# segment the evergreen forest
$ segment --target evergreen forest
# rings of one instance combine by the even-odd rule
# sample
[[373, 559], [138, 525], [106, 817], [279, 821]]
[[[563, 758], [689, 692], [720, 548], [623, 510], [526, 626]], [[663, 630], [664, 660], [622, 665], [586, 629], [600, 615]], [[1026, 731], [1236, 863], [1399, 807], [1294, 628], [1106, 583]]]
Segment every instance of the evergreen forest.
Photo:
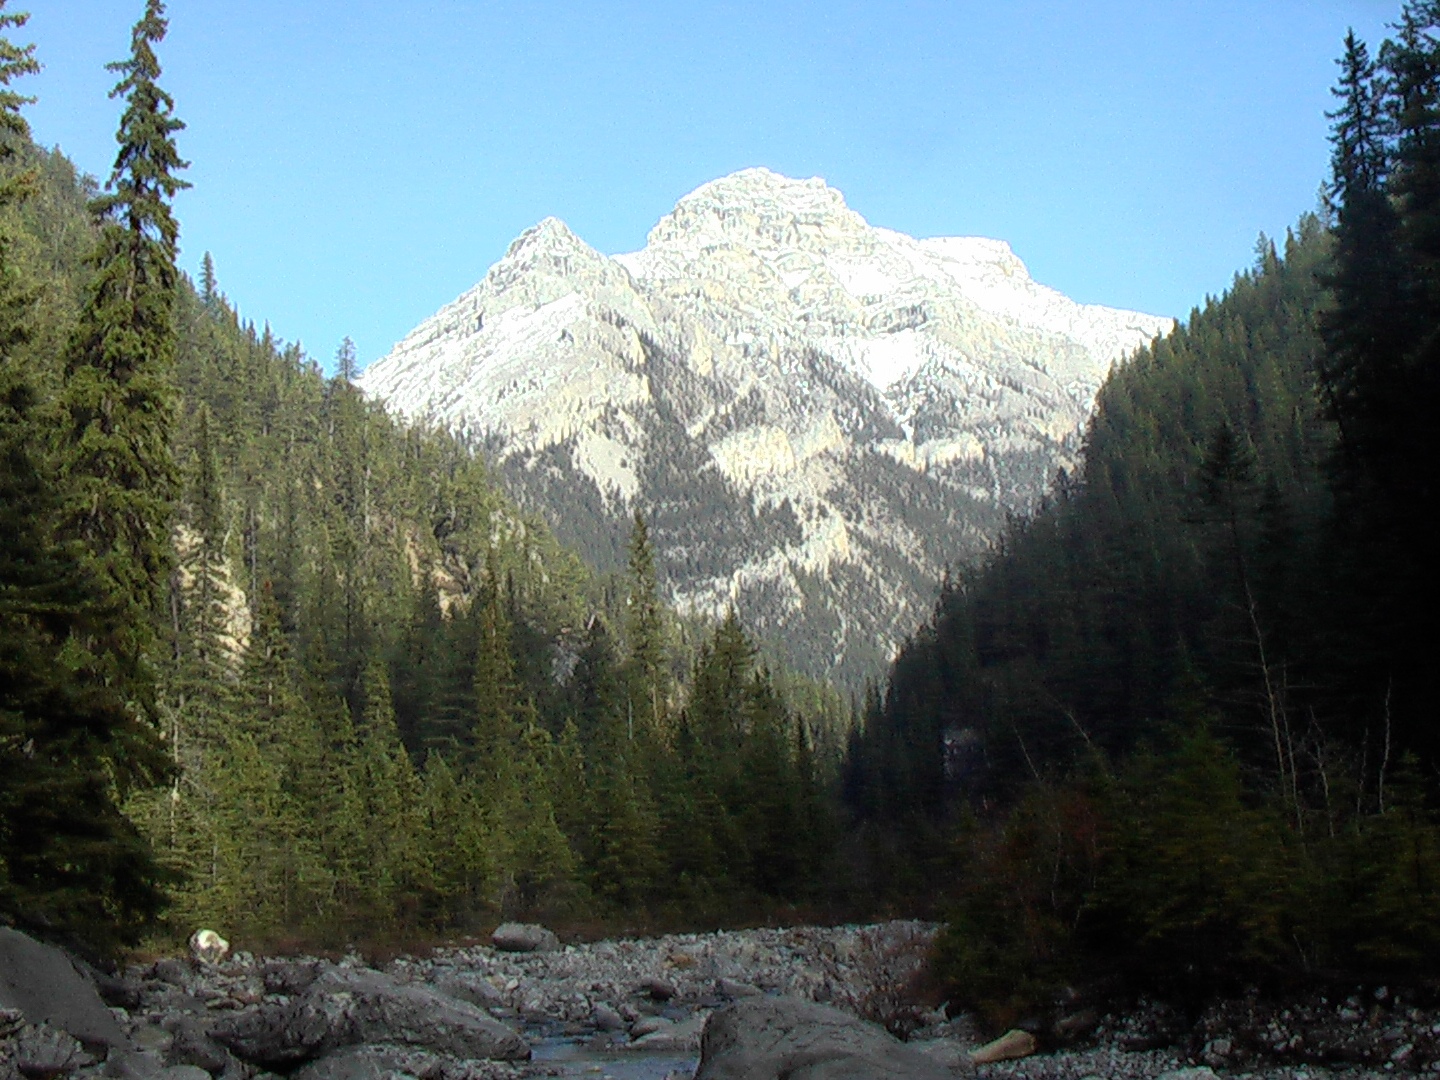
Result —
[[1440, 958], [1440, 832], [1435, 815], [1440, 749], [1436, 689], [1433, 437], [1440, 382], [1440, 4], [1411, 2], [1376, 57], [1352, 35], [1346, 40], [1334, 95], [1332, 172], [1321, 214], [1304, 217], [1279, 244], [1261, 236], [1253, 266], [1176, 329], [1115, 371], [1101, 390], [1078, 470], [1058, 476], [1039, 511], [1011, 523], [987, 560], [949, 575], [931, 618], [907, 643], [848, 748], [843, 794], [867, 841], [874, 876], [947, 881], [948, 926], [936, 962], [943, 975], [999, 1017], [1029, 1008], [1083, 973], [1186, 994], [1355, 971], [1416, 978]]
[[[184, 182], [173, 102], [158, 85], [164, 11], [150, 0], [115, 89], [125, 105], [114, 174], [102, 189], [29, 139], [16, 80], [36, 67], [30, 49], [4, 43], [4, 206], [0, 218], [4, 555], [0, 555], [0, 908], [17, 923], [105, 944], [131, 943], [158, 925], [217, 925], [251, 940], [351, 941], [384, 935], [469, 932], [513, 913], [594, 921], [693, 918], [818, 900], [833, 809], [823, 796], [839, 757], [846, 705], [830, 691], [769, 667], [735, 618], [709, 628], [682, 623], [660, 600], [646, 522], [636, 519], [625, 571], [597, 577], [505, 497], [474, 447], [444, 431], [401, 426], [353, 388], [354, 346], [340, 344], [331, 378], [298, 348], [243, 320], [222, 293], [208, 255], [197, 283], [175, 270], [177, 227], [168, 203]], [[4, 14], [8, 34], [23, 28], [24, 16]]]
[[173, 197], [185, 184], [177, 105], [161, 87], [164, 6], [147, 0], [124, 59], [112, 65], [121, 112], [114, 169], [102, 186], [29, 136], [23, 80], [38, 64], [19, 15], [0, 3], [0, 917], [105, 952], [208, 924], [255, 945], [468, 936], [509, 917], [539, 918], [580, 931], [913, 913], [945, 919], [933, 970], [969, 1003], [1010, 1018], [1087, 977], [1179, 994], [1356, 972], [1418, 978], [1440, 959], [1440, 728], [1437, 724], [1433, 432], [1440, 405], [1440, 2], [1410, 0], [1375, 54], [1351, 35], [1338, 65], [1326, 200], [1173, 332], [1117, 367], [1101, 391], [1076, 470], [1058, 475], [1037, 511], [1009, 522], [985, 559], [951, 569], [934, 608], [861, 703], [770, 664], [734, 614], [716, 626], [681, 619], [664, 603], [646, 522], [637, 516], [619, 569], [592, 569], [508, 498], [479, 446], [454, 432], [396, 421], [355, 389], [355, 348], [340, 342], [330, 375], [299, 347], [239, 315], [207, 254], [198, 282], [178, 271]]

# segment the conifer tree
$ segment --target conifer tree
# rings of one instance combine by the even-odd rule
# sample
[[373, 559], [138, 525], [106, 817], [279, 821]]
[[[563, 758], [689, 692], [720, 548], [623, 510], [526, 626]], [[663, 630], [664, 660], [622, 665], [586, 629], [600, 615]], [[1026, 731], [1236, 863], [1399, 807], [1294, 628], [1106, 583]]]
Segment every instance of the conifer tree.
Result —
[[[22, 364], [18, 352], [31, 335], [33, 295], [11, 262], [11, 238], [0, 226], [0, 536], [0, 765], [0, 910], [13, 919], [42, 921], [51, 930], [82, 934], [100, 948], [131, 940], [162, 906], [161, 876], [147, 845], [118, 808], [108, 764], [117, 740], [143, 745], [146, 738], [124, 696], [125, 688], [106, 678], [79, 642], [111, 616], [102, 590], [80, 560], [76, 545], [57, 533], [60, 512], [53, 473], [39, 450], [50, 441], [51, 423], [43, 414], [36, 379]], [[6, 12], [0, 1], [0, 190], [0, 203], [12, 204], [26, 196], [34, 177], [9, 171], [16, 147], [29, 133], [19, 109], [28, 100], [11, 89], [12, 79], [37, 70], [32, 46], [14, 46], [4, 32], [24, 25], [27, 17]]]
[[625, 671], [630, 700], [629, 709], [638, 722], [648, 748], [656, 751], [658, 742], [665, 737], [666, 718], [671, 687], [667, 662], [667, 651], [653, 548], [645, 519], [636, 511], [629, 546], [629, 591], [626, 610], [625, 629], [628, 646], [628, 654]]
[[[161, 0], [149, 0], [133, 30], [131, 57], [108, 66], [121, 77], [111, 94], [126, 102], [117, 137], [119, 148], [107, 190], [91, 203], [100, 227], [100, 242], [91, 259], [95, 271], [67, 357], [65, 464], [73, 532], [90, 552], [121, 613], [99, 647], [117, 661], [126, 678], [139, 680], [145, 655], [153, 649], [155, 620], [169, 567], [169, 524], [178, 481], [170, 447], [174, 402], [172, 371], [176, 344], [175, 301], [179, 278], [175, 263], [179, 231], [169, 203], [186, 184], [177, 174], [186, 166], [177, 153], [173, 135], [184, 126], [173, 114], [173, 100], [157, 83], [161, 70], [153, 48], [164, 38], [167, 25]], [[148, 693], [136, 682], [142, 700]]]
[[201, 291], [201, 300], [208, 307], [214, 307], [219, 300], [214, 262], [211, 254], [207, 249], [202, 258], [201, 277], [200, 281]]
[[497, 862], [498, 840], [485, 812], [476, 785], [450, 767], [443, 754], [433, 751], [426, 760], [422, 784], [421, 807], [425, 824], [426, 860], [432, 868], [438, 923], [465, 928], [490, 917], [496, 908]]
[[475, 714], [472, 745], [479, 776], [503, 784], [509, 781], [509, 768], [515, 758], [519, 735], [516, 713], [519, 704], [510, 639], [511, 627], [509, 613], [502, 597], [496, 554], [492, 548], [488, 556], [487, 581], [477, 620], [478, 638], [474, 674]]
[[364, 673], [364, 711], [345, 783], [346, 793], [336, 825], [341, 835], [339, 851], [346, 864], [340, 872], [350, 887], [357, 890], [371, 919], [386, 923], [393, 921], [399, 908], [426, 885], [428, 867], [422, 844], [423, 819], [420, 804], [420, 780], [399, 738], [387, 675], [379, 658], [371, 658]]

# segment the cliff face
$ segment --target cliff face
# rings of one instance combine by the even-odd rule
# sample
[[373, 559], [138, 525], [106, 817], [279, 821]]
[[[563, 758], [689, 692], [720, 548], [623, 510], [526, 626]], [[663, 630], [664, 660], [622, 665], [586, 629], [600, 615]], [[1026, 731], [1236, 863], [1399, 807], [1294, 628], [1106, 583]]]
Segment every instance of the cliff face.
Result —
[[879, 672], [898, 640], [920, 623], [945, 564], [973, 553], [1009, 512], [1031, 506], [1057, 468], [1070, 462], [1096, 390], [1115, 359], [1170, 328], [1172, 320], [1074, 302], [1035, 282], [1004, 242], [978, 238], [917, 239], [869, 225], [820, 179], [794, 180], [755, 168], [701, 186], [658, 223], [639, 253], [603, 257], [552, 217], [522, 234], [480, 283], [426, 321], [362, 376], [361, 387], [407, 416], [442, 421], [485, 438], [518, 498], [547, 515], [560, 536], [601, 565], [618, 560], [633, 509], [647, 515], [670, 597], [681, 607], [720, 615], [730, 606], [805, 671], [855, 681]]

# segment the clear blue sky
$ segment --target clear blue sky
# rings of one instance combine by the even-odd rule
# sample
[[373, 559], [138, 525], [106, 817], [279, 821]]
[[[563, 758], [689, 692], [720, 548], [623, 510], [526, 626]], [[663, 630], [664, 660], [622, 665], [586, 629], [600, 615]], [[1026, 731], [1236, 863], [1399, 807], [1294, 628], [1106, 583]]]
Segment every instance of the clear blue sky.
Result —
[[[868, 221], [916, 235], [985, 235], [1009, 240], [1037, 279], [1082, 300], [1182, 316], [1251, 262], [1258, 232], [1278, 235], [1315, 201], [1328, 164], [1326, 108], [1346, 27], [1378, 45], [1400, 0], [1125, 0], [893, 0], [889, 2], [611, 0], [170, 0], [163, 80], [188, 126], [179, 139], [194, 188], [179, 198], [184, 268], [195, 274], [204, 250], [213, 252], [221, 286], [247, 318], [263, 321], [328, 365], [343, 335], [356, 340], [362, 364], [377, 358], [419, 321], [477, 281], [520, 230], [553, 213], [603, 253], [633, 250], [676, 199], [705, 181], [749, 165], [829, 180]], [[45, 72], [18, 87], [41, 98], [28, 112], [37, 138], [103, 179], [110, 172], [119, 110], [104, 63], [124, 56], [143, 0], [10, 0], [33, 17], [16, 39], [34, 41]]]

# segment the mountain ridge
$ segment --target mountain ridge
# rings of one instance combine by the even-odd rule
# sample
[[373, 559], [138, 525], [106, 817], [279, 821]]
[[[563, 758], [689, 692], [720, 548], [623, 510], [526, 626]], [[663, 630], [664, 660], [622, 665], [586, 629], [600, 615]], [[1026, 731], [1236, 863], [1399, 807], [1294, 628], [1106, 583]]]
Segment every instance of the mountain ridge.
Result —
[[1075, 302], [1036, 282], [1004, 241], [958, 237], [918, 239], [870, 225], [821, 179], [796, 180], [751, 168], [698, 187], [656, 223], [641, 251], [605, 257], [553, 216], [524, 231], [479, 282], [422, 324], [361, 376], [360, 386], [405, 416], [446, 423], [481, 438], [519, 499], [545, 513], [560, 534], [602, 565], [614, 559], [631, 512], [649, 517], [671, 599], [683, 609], [718, 616], [733, 605], [761, 634], [790, 641], [786, 656], [813, 674], [855, 681], [874, 673], [923, 614], [945, 565], [977, 552], [1007, 514], [1032, 506], [1057, 468], [1071, 462], [1095, 393], [1113, 361], [1173, 326], [1172, 320]]

